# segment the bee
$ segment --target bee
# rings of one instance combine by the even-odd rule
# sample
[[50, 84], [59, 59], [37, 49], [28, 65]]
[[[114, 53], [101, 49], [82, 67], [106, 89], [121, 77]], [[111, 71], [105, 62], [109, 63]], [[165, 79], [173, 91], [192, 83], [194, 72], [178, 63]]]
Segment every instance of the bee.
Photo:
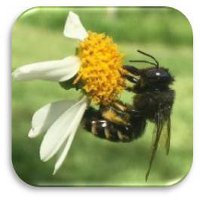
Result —
[[145, 60], [130, 60], [131, 63], [141, 63], [151, 65], [148, 67], [139, 69], [131, 65], [125, 65], [124, 68], [127, 72], [124, 78], [129, 82], [129, 86], [126, 87], [126, 90], [134, 94], [133, 101], [131, 105], [122, 102], [117, 100], [108, 106], [101, 106], [97, 109], [90, 107], [87, 110], [84, 116], [84, 128], [96, 136], [113, 142], [131, 142], [143, 135], [148, 120], [149, 121], [155, 124], [153, 144], [148, 167], [145, 178], [146, 182], [149, 176], [153, 161], [155, 157], [160, 139], [163, 132], [164, 127], [166, 127], [166, 138], [165, 142], [166, 154], [168, 154], [170, 149], [171, 127], [171, 116], [175, 95], [175, 91], [170, 87], [174, 81], [174, 77], [170, 73], [168, 69], [160, 66], [158, 61], [153, 56], [142, 51], [138, 50], [138, 52], [151, 59], [151, 61]]

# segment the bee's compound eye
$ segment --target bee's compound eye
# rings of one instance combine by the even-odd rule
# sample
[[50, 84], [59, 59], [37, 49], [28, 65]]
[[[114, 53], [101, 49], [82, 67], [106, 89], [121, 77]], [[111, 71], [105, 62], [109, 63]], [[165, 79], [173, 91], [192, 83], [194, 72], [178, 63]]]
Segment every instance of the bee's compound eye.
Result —
[[147, 71], [145, 75], [147, 79], [154, 80], [167, 80], [171, 78], [171, 76], [167, 70], [160, 68], [156, 69], [158, 68], [153, 68], [155, 69], [151, 69]]

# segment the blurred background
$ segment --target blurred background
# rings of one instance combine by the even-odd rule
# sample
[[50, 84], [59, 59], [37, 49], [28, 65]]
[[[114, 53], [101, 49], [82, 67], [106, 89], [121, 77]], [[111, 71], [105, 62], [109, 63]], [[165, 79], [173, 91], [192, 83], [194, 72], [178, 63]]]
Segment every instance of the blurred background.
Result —
[[[56, 157], [45, 163], [41, 162], [39, 158], [39, 148], [43, 135], [31, 140], [26, 136], [31, 126], [31, 119], [34, 112], [45, 104], [62, 99], [74, 99], [80, 94], [73, 90], [64, 91], [58, 84], [51, 82], [39, 81], [21, 82], [13, 81], [12, 86], [12, 162], [17, 175], [24, 181], [31, 185], [68, 186], [139, 186], [170, 185], [178, 182], [186, 176], [190, 169], [192, 162], [193, 118], [193, 93], [192, 32], [190, 24], [183, 14], [171, 8], [145, 8], [141, 7], [131, 8], [67, 8], [63, 7], [45, 8], [40, 7], [28, 10], [19, 17], [13, 27], [12, 34], [12, 71], [21, 65], [39, 61], [60, 59], [73, 54], [78, 43], [63, 36], [63, 28], [69, 10], [76, 12], [80, 17], [85, 28], [92, 31], [109, 34], [118, 45], [121, 51], [126, 56], [124, 61], [127, 65], [129, 59], [144, 58], [135, 51], [139, 49], [155, 56], [162, 66], [166, 66], [175, 77], [173, 88], [177, 92], [172, 117], [172, 133], [170, 154], [166, 157], [164, 146], [161, 141], [149, 178], [148, 182], [145, 182], [145, 174], [149, 163], [152, 141], [153, 125], [149, 123], [143, 136], [132, 143], [112, 143], [95, 137], [80, 127], [66, 159], [62, 167], [56, 175], [52, 175], [54, 165]], [[124, 91], [122, 98], [129, 103], [133, 95]]]

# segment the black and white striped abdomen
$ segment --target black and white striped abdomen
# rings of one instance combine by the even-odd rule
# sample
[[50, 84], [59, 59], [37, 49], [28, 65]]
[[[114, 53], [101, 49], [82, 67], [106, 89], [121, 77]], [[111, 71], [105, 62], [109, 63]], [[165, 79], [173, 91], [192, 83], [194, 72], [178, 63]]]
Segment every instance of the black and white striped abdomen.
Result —
[[131, 126], [119, 125], [113, 123], [103, 119], [97, 119], [95, 120], [85, 120], [85, 124], [84, 125], [85, 129], [92, 133], [94, 135], [100, 138], [106, 139], [110, 141], [117, 142], [130, 142], [134, 139], [133, 135], [133, 131]]

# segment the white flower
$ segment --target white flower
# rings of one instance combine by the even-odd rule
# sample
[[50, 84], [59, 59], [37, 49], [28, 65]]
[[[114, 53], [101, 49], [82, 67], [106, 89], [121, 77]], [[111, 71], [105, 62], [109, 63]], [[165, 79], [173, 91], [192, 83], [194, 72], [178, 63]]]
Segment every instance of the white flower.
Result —
[[40, 148], [40, 157], [42, 161], [46, 161], [50, 159], [59, 152], [61, 152], [55, 166], [54, 173], [60, 168], [67, 154], [77, 129], [80, 123], [88, 104], [90, 101], [99, 105], [107, 105], [114, 101], [119, 93], [125, 88], [125, 82], [122, 75], [124, 72], [122, 59], [124, 58], [111, 38], [103, 34], [92, 32], [87, 32], [83, 26], [78, 16], [70, 11], [64, 27], [64, 36], [70, 38], [79, 40], [79, 46], [78, 50], [79, 54], [76, 56], [70, 56], [61, 60], [47, 61], [22, 66], [13, 72], [13, 77], [17, 80], [35, 80], [35, 79], [64, 82], [74, 77], [73, 86], [81, 89], [86, 94], [80, 101], [62, 101], [49, 104], [42, 108], [34, 114], [32, 122], [32, 127], [29, 133], [29, 137], [35, 137], [41, 133], [46, 132]]
[[[34, 113], [32, 120], [32, 127], [28, 135], [31, 139], [35, 137], [42, 133], [46, 132], [40, 147], [40, 157], [42, 161], [47, 161], [59, 152], [57, 151], [61, 152], [58, 157], [54, 170], [54, 175], [62, 164], [67, 155], [69, 149], [74, 138], [75, 134], [87, 107], [88, 101], [86, 96], [82, 96], [81, 100], [73, 101], [69, 101], [65, 100], [52, 103], [46, 105]], [[81, 63], [79, 57], [75, 56], [70, 56], [61, 60], [57, 60], [41, 62], [25, 65], [15, 70], [13, 74], [14, 79], [19, 80], [37, 80], [35, 79], [54, 81], [61, 82], [66, 81], [70, 79], [76, 75], [79, 70]], [[67, 18], [64, 30], [64, 35], [69, 38], [77, 39], [81, 41], [87, 38], [88, 34], [81, 22], [78, 16], [74, 12], [69, 12], [68, 18]]]
[[[59, 82], [68, 80], [75, 76], [79, 70], [81, 64], [80, 59], [78, 56], [69, 56], [69, 57], [59, 60], [57, 60], [41, 62], [25, 65], [17, 69], [13, 72], [13, 77], [17, 80], [34, 80], [36, 79], [54, 81], [59, 81]], [[71, 12], [69, 12], [69, 14], [65, 24], [64, 31], [64, 36], [68, 37], [69, 38], [77, 39], [81, 41], [87, 38], [88, 34], [87, 32], [81, 23], [81, 22], [79, 18], [75, 13]]]

